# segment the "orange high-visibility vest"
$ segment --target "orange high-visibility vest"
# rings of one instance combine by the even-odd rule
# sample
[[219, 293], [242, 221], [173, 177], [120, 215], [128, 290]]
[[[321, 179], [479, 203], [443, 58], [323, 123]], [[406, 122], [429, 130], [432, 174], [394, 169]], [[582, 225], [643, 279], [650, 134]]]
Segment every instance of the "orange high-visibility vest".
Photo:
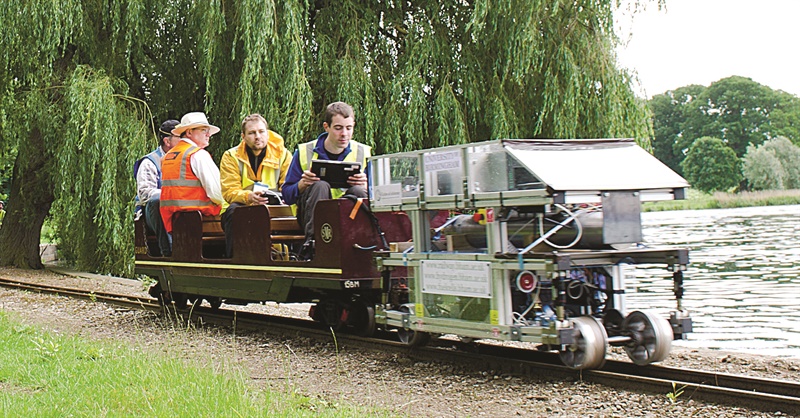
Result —
[[162, 162], [162, 187], [160, 205], [160, 210], [165, 229], [168, 233], [172, 233], [172, 217], [175, 212], [199, 210], [203, 215], [215, 216], [220, 213], [221, 206], [214, 203], [208, 196], [200, 181], [191, 168], [191, 158], [200, 148], [185, 141], [181, 142], [164, 155]]

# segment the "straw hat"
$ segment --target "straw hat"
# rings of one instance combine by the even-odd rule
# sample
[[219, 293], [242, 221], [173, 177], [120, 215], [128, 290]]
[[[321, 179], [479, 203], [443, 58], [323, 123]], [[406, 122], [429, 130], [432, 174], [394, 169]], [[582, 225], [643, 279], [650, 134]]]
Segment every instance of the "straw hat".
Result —
[[201, 127], [209, 127], [211, 136], [217, 133], [221, 130], [216, 126], [209, 124], [205, 114], [201, 112], [190, 112], [183, 116], [180, 122], [172, 131], [173, 135], [179, 136], [184, 132], [189, 129]]

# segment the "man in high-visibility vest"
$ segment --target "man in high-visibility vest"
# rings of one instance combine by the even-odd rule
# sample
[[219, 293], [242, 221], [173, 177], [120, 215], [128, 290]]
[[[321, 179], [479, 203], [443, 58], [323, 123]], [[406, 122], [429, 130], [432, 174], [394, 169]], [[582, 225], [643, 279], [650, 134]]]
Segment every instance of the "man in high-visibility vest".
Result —
[[[226, 236], [226, 248], [228, 256], [232, 256], [233, 231], [232, 224], [233, 214], [237, 207], [252, 205], [264, 205], [270, 203], [268, 196], [258, 188], [267, 188], [276, 193], [276, 201], [291, 161], [291, 155], [285, 147], [283, 137], [269, 129], [266, 121], [260, 114], [253, 114], [244, 118], [241, 127], [241, 142], [238, 146], [231, 148], [224, 153], [220, 163], [220, 178], [224, 201], [221, 224]], [[276, 205], [281, 202], [271, 202]]]
[[159, 129], [158, 136], [161, 143], [155, 150], [136, 161], [134, 165], [134, 175], [137, 184], [136, 211], [136, 220], [143, 213], [146, 226], [156, 235], [161, 256], [171, 256], [171, 238], [164, 228], [160, 212], [160, 201], [162, 181], [161, 172], [161, 161], [165, 153], [171, 150], [179, 141], [181, 137], [173, 135], [171, 131], [178, 125], [179, 121], [171, 119], [162, 123]]
[[[346, 194], [361, 198], [368, 198], [368, 171], [367, 160], [371, 152], [370, 147], [351, 140], [355, 123], [353, 108], [344, 102], [335, 102], [328, 105], [325, 112], [323, 126], [325, 131], [314, 141], [299, 145], [294, 154], [282, 191], [285, 202], [289, 204], [297, 204], [297, 214], [300, 225], [304, 227], [306, 240], [298, 256], [304, 259], [310, 259], [313, 255], [313, 241], [314, 233], [313, 214], [317, 203], [324, 199], [337, 199]], [[348, 178], [349, 189], [331, 188], [330, 184], [316, 176], [310, 169], [311, 161], [316, 159], [340, 161], [357, 162], [361, 164], [361, 172]]]
[[221, 191], [219, 170], [210, 155], [205, 149], [208, 145], [211, 136], [219, 132], [219, 128], [208, 123], [206, 116], [201, 112], [191, 112], [183, 116], [180, 123], [172, 131], [173, 135], [179, 135], [182, 139], [162, 158], [162, 187], [160, 209], [165, 228], [168, 233], [172, 233], [172, 217], [175, 212], [199, 210], [203, 215], [215, 216], [219, 214], [223, 200]]

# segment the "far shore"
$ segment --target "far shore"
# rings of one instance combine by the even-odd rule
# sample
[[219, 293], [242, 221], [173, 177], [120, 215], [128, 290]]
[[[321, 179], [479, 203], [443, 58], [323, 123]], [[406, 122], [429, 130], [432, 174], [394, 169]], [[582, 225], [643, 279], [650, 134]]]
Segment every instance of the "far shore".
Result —
[[653, 202], [645, 202], [642, 206], [642, 212], [648, 212], [674, 210], [688, 210], [711, 209], [744, 207], [789, 205], [800, 204], [800, 190], [795, 189], [791, 190], [778, 190], [732, 193], [716, 192], [712, 194], [707, 194], [696, 191], [690, 190], [686, 199], [682, 200]]

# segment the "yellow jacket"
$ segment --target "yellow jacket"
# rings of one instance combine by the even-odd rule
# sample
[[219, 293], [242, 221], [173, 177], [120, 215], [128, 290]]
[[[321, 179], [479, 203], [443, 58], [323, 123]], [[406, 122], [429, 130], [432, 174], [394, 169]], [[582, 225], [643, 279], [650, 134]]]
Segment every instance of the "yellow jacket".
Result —
[[[268, 130], [269, 137], [267, 142], [266, 153], [256, 173], [251, 168], [246, 149], [247, 146], [243, 139], [239, 145], [228, 150], [224, 153], [220, 163], [220, 175], [222, 194], [225, 201], [224, 208], [231, 203], [247, 204], [247, 196], [252, 189], [252, 184], [257, 181], [265, 184], [274, 191], [279, 191], [285, 180], [286, 174], [291, 163], [292, 156], [285, 147], [283, 138], [278, 134], [270, 130]], [[251, 190], [245, 190], [248, 186]]]

